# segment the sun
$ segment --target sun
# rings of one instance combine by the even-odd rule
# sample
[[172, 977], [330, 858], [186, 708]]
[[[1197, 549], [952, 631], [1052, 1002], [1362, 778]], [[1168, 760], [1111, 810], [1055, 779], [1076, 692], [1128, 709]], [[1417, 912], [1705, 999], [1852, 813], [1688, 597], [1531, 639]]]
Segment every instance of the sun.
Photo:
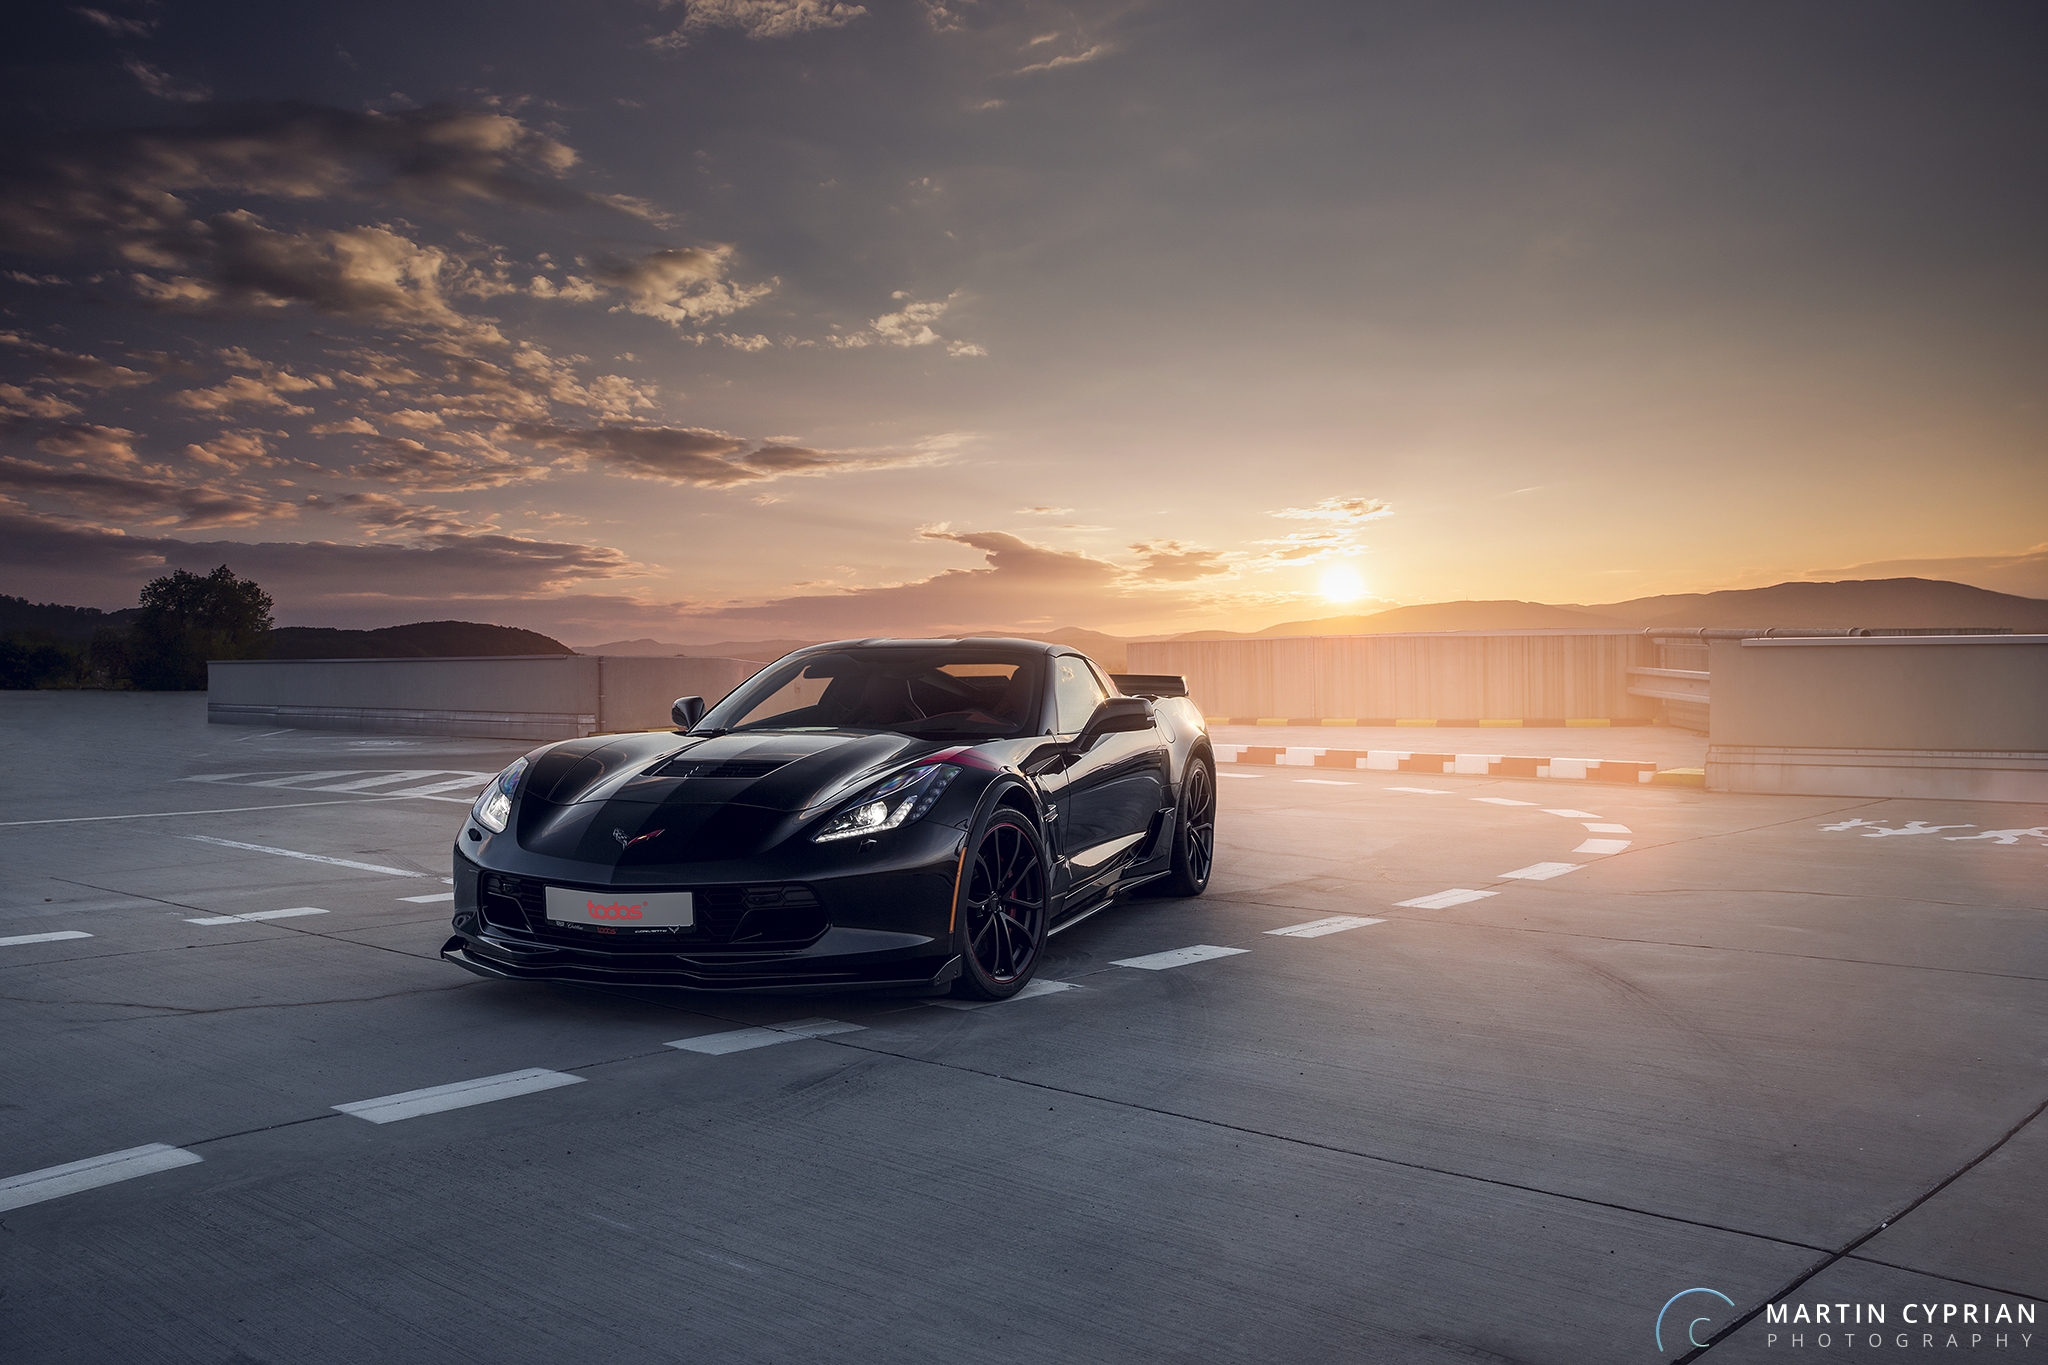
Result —
[[1345, 564], [1337, 564], [1325, 570], [1320, 579], [1319, 586], [1322, 597], [1333, 603], [1346, 603], [1356, 601], [1366, 595], [1366, 586], [1362, 578], [1355, 569]]

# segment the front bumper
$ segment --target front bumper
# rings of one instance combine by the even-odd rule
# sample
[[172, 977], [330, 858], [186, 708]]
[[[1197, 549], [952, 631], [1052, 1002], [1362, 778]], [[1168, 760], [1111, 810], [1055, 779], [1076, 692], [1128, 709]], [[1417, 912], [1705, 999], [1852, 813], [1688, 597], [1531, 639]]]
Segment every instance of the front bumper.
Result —
[[[544, 980], [726, 991], [828, 991], [941, 988], [960, 972], [953, 945], [952, 902], [959, 863], [957, 830], [935, 827], [898, 843], [896, 858], [837, 859], [839, 866], [791, 868], [804, 861], [785, 857], [719, 865], [717, 882], [662, 878], [662, 869], [636, 869], [631, 882], [604, 867], [554, 865], [520, 856], [509, 840], [487, 843], [473, 861], [459, 845], [454, 851], [454, 936], [443, 946], [442, 958], [480, 975], [509, 980]], [[550, 885], [606, 892], [689, 890], [697, 897], [694, 925], [677, 930], [565, 924], [547, 918], [544, 889]]]

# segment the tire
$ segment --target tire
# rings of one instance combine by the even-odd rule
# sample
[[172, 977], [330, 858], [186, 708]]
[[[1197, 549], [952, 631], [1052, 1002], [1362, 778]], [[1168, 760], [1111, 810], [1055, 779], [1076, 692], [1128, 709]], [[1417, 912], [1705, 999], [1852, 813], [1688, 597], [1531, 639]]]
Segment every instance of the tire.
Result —
[[1213, 868], [1217, 786], [1212, 761], [1205, 753], [1192, 756], [1183, 779], [1181, 800], [1174, 837], [1171, 873], [1151, 884], [1157, 896], [1193, 898], [1205, 893]]
[[1038, 964], [1046, 935], [1049, 887], [1043, 846], [1034, 822], [1014, 809], [998, 807], [978, 830], [961, 872], [956, 910], [957, 944], [963, 971], [953, 984], [954, 995], [981, 1000], [1002, 1000], [1013, 996], [1029, 982]]

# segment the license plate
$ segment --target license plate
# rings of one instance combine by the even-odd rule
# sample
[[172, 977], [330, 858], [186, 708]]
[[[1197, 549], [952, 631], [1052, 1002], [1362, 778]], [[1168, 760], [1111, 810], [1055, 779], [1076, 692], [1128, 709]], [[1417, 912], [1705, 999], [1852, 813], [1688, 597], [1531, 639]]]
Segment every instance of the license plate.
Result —
[[693, 892], [595, 892], [548, 886], [546, 890], [546, 915], [550, 921], [608, 928], [689, 927], [694, 923]]

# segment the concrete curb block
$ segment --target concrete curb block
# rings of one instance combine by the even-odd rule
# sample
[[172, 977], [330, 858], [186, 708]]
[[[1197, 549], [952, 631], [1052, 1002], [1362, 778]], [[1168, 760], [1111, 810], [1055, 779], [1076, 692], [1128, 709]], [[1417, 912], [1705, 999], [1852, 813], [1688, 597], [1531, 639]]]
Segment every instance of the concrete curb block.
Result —
[[1463, 754], [1270, 746], [1213, 743], [1218, 763], [1374, 771], [1396, 773], [1561, 779], [1633, 784], [1653, 782], [1658, 774], [1655, 762], [1489, 754]]

